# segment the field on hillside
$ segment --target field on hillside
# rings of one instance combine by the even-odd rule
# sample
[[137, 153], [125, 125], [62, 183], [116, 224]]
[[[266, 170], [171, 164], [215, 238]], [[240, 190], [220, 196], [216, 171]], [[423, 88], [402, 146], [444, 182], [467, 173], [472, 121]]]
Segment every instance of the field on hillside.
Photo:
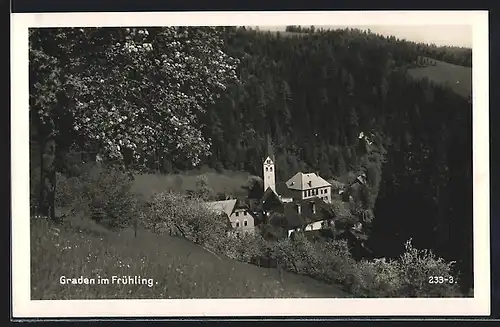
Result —
[[[157, 235], [140, 229], [135, 239], [133, 230], [126, 230], [119, 233], [111, 232], [86, 219], [72, 218], [65, 226], [55, 225], [44, 219], [33, 220], [31, 226], [31, 296], [32, 300], [45, 299], [119, 299], [208, 298], [339, 297], [348, 297], [339, 287], [323, 283], [308, 277], [285, 272], [280, 273], [277, 269], [263, 268], [217, 256], [183, 238]], [[113, 276], [121, 277], [136, 276], [144, 280], [152, 279], [150, 284], [120, 285], [113, 281]], [[96, 284], [71, 285], [59, 283], [61, 276], [72, 278], [86, 277], [95, 278]], [[109, 279], [110, 284], [97, 284], [98, 277]]]
[[472, 68], [455, 65], [439, 61], [433, 60], [436, 62], [436, 66], [431, 66], [420, 68], [414, 68], [408, 69], [408, 73], [415, 78], [422, 78], [426, 77], [431, 81], [438, 84], [450, 86], [455, 92], [467, 98], [472, 92]]
[[134, 176], [134, 183], [132, 188], [132, 192], [140, 194], [146, 198], [148, 198], [156, 193], [171, 190], [181, 192], [196, 189], [196, 181], [200, 176], [204, 176], [208, 182], [208, 186], [213, 190], [215, 194], [220, 193], [228, 193], [234, 195], [245, 195], [246, 191], [241, 188], [246, 182], [250, 174], [243, 172], [238, 172], [226, 171], [222, 173], [211, 171], [194, 171], [185, 173], [164, 175], [160, 174], [138, 174]]

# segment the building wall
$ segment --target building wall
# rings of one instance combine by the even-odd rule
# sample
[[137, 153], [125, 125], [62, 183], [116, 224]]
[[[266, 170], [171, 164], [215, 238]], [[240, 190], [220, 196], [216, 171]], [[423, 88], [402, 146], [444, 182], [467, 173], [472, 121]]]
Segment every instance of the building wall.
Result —
[[[317, 221], [310, 224], [305, 227], [305, 231], [311, 231], [318, 230], [323, 228], [327, 225], [334, 226], [334, 224], [332, 220], [327, 219], [325, 220]], [[288, 230], [288, 237], [290, 237], [291, 233], [295, 231], [298, 231], [298, 228], [294, 228], [296, 229], [292, 229]]]
[[301, 199], [307, 199], [311, 198], [318, 197], [325, 201], [325, 202], [330, 203], [331, 201], [331, 186], [326, 186], [328, 187], [314, 188], [302, 191], [301, 194]]
[[263, 175], [264, 191], [268, 189], [266, 188], [271, 188], [275, 193], [276, 191], [275, 171], [275, 167], [273, 161], [269, 158], [267, 158], [265, 162], [264, 160], [263, 167]]
[[324, 221], [316, 221], [318, 222], [314, 222], [306, 226], [305, 230], [307, 231], [310, 230], [318, 230], [322, 228], [322, 222]]
[[245, 209], [236, 209], [232, 214], [230, 217], [230, 221], [232, 226], [235, 230], [236, 231], [241, 231], [245, 232], [252, 233], [255, 231], [255, 221], [253, 216]]

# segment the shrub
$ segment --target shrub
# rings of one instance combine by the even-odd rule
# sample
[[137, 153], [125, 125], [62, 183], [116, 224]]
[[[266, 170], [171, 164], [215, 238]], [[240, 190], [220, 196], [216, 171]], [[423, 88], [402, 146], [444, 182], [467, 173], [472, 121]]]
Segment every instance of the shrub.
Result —
[[271, 253], [272, 258], [277, 260], [284, 269], [290, 270], [296, 273], [308, 275], [315, 277], [318, 275], [318, 268], [321, 264], [315, 246], [300, 232], [296, 232], [292, 238], [281, 239], [274, 243]]
[[77, 177], [68, 177], [60, 173], [56, 173], [56, 181], [55, 202], [57, 207], [71, 207], [76, 211], [86, 213], [90, 212], [90, 206], [89, 201], [84, 195], [84, 189], [85, 181]]
[[442, 283], [429, 283], [429, 278], [433, 276], [437, 277], [442, 276], [443, 278], [452, 278], [454, 282], [458, 278], [452, 274], [454, 262], [447, 263], [441, 258], [436, 257], [431, 251], [426, 249], [422, 250], [414, 248], [409, 239], [405, 246], [406, 251], [398, 260], [396, 263], [402, 283], [401, 295], [409, 297], [451, 297], [459, 295], [458, 287], [458, 283], [440, 282]]
[[120, 229], [129, 226], [131, 221], [139, 214], [139, 201], [137, 196], [131, 192], [132, 182], [129, 175], [112, 166], [105, 166], [93, 163], [81, 164], [79, 176], [67, 177], [61, 174], [57, 174], [56, 201], [57, 206], [68, 206], [79, 212], [89, 216], [101, 224], [111, 229]]
[[388, 262], [376, 260], [374, 261], [363, 261], [355, 262], [354, 269], [350, 270], [353, 272], [348, 281], [348, 290], [354, 294], [361, 297], [391, 297], [400, 296], [401, 280], [397, 266], [394, 261]]
[[330, 283], [340, 283], [348, 286], [350, 276], [352, 276], [355, 272], [355, 262], [350, 253], [348, 245], [345, 240], [329, 240], [317, 245], [318, 261], [322, 263], [317, 268], [317, 278]]
[[146, 225], [157, 232], [167, 232], [171, 234], [180, 234], [196, 243], [209, 246], [217, 242], [217, 238], [224, 238], [227, 224], [225, 220], [217, 214], [207, 208], [201, 199], [186, 196], [169, 191], [154, 194], [147, 216], [143, 215]]
[[272, 249], [272, 257], [278, 261], [283, 269], [289, 270], [296, 273], [299, 273], [298, 262], [299, 264], [299, 257], [295, 250], [291, 239], [287, 238], [288, 239], [281, 239], [277, 241], [274, 245]]
[[258, 261], [256, 260], [262, 258], [266, 259], [268, 253], [269, 247], [267, 243], [261, 235], [257, 233], [253, 234], [248, 233], [244, 233], [240, 236], [229, 236], [226, 244], [225, 255], [229, 257], [240, 261], [249, 263]]
[[299, 274], [303, 274], [330, 283], [343, 285], [347, 291], [358, 297], [448, 297], [459, 296], [457, 284], [443, 283], [429, 283], [429, 276], [452, 276], [453, 263], [447, 263], [441, 258], [437, 258], [429, 250], [418, 250], [413, 248], [409, 240], [406, 245], [406, 252], [396, 260], [377, 259], [370, 261], [365, 260], [357, 261], [352, 258], [347, 242], [343, 240], [331, 240], [313, 243], [307, 240], [302, 233], [296, 233], [294, 238], [281, 239], [274, 243], [271, 256], [280, 262], [283, 268]]
[[356, 262], [352, 261], [343, 267], [350, 267], [344, 272], [347, 277], [344, 281], [337, 278], [337, 281], [341, 281], [351, 293], [361, 297], [452, 297], [459, 296], [458, 284], [442, 283], [429, 283], [429, 277], [434, 276], [453, 277], [452, 272], [453, 262], [447, 264], [442, 258], [438, 258], [428, 250], [419, 250], [412, 247], [411, 240], [406, 243], [406, 251], [396, 260], [377, 259], [370, 261], [363, 260]]

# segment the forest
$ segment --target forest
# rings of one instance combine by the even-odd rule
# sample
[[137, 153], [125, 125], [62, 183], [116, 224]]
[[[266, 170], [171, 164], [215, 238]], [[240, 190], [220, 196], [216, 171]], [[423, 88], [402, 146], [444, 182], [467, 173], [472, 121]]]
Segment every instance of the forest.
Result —
[[[228, 88], [218, 94], [216, 101], [206, 103], [207, 110], [199, 113], [198, 131], [210, 142], [210, 150], [200, 156], [199, 164], [205, 164], [216, 170], [245, 171], [260, 177], [262, 160], [270, 139], [276, 156], [277, 180], [284, 181], [298, 171], [316, 171], [326, 179], [338, 178], [350, 172], [366, 172], [371, 194], [362, 204], [374, 212], [374, 218], [370, 228], [369, 246], [380, 256], [396, 257], [404, 250], [404, 242], [411, 238], [417, 247], [429, 249], [448, 260], [456, 260], [469, 289], [472, 284], [472, 104], [445, 86], [434, 84], [426, 79], [414, 80], [405, 72], [422, 56], [463, 66], [471, 66], [471, 50], [414, 43], [355, 29], [329, 30], [291, 27], [284, 33], [265, 32], [243, 27], [220, 28], [224, 51], [230, 58], [237, 58], [236, 72], [237, 78], [228, 83]], [[169, 155], [170, 148], [156, 146], [140, 162], [124, 154], [124, 161], [128, 170], [160, 171], [165, 174], [187, 170], [193, 167], [181, 151], [175, 155]], [[64, 156], [74, 144], [87, 148], [93, 145], [72, 132], [55, 135], [58, 145], [54, 158], [58, 170], [64, 170]], [[40, 136], [33, 123], [32, 133], [34, 149]], [[359, 138], [361, 132], [371, 140], [369, 146]], [[64, 123], [64, 114], [59, 120]]]
[[[472, 108], [469, 102], [449, 89], [426, 80], [413, 80], [404, 70], [422, 56], [457, 64], [470, 62], [470, 52], [461, 53], [410, 42], [402, 41], [356, 30], [315, 31], [309, 34], [285, 36], [252, 30], [229, 29], [226, 36], [227, 53], [242, 60], [238, 72], [241, 82], [230, 91], [207, 116], [205, 128], [212, 141], [212, 154], [207, 161], [212, 167], [247, 171], [260, 176], [261, 160], [266, 148], [266, 134], [271, 136], [277, 162], [277, 181], [284, 181], [298, 171], [317, 171], [326, 178], [340, 177], [350, 171], [365, 171], [369, 179], [372, 197], [366, 205], [372, 208], [375, 216], [370, 232], [371, 247], [382, 256], [395, 256], [402, 252], [404, 241], [411, 237], [417, 246], [430, 249], [447, 259], [459, 261], [463, 269], [470, 271], [472, 262]], [[372, 137], [371, 150], [357, 137], [361, 132]]]

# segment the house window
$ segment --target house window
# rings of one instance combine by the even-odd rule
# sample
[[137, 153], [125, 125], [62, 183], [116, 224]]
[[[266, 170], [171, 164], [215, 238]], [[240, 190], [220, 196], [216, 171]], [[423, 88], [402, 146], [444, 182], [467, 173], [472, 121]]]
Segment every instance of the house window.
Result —
[[269, 168], [267, 167], [265, 168], [266, 172], [269, 171]]
[[324, 192], [326, 195], [328, 193], [328, 189], [325, 189]]
[[269, 171], [272, 172], [272, 167], [269, 167]]
[[245, 217], [247, 215], [247, 211], [244, 211], [243, 214]]
[[238, 229], [239, 225], [239, 221], [237, 220], [235, 224], [235, 225]]
[[235, 216], [238, 217], [239, 216], [239, 212], [235, 212]]
[[246, 226], [248, 226], [248, 221], [246, 220], [245, 219], [243, 225]]
[[304, 191], [304, 197], [307, 197], [307, 191]]

